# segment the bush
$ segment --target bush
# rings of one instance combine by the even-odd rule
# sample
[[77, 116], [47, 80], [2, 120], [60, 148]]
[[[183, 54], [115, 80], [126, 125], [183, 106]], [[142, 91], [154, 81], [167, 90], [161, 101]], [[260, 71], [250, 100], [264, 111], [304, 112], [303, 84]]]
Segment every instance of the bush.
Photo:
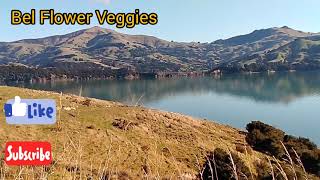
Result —
[[[234, 173], [234, 171], [232, 163], [230, 156], [225, 150], [217, 148], [214, 152], [214, 153], [209, 155], [207, 160], [204, 166], [202, 177], [202, 179], [206, 180], [207, 179], [209, 180], [216, 179], [215, 168], [217, 173], [218, 179], [236, 179]], [[232, 158], [236, 167], [238, 179], [240, 180], [245, 179], [250, 179], [251, 175], [250, 171], [249, 169], [237, 154], [233, 153], [231, 153]]]
[[288, 150], [292, 150], [292, 148], [296, 150], [297, 152], [301, 150], [315, 150], [317, 149], [317, 145], [309, 140], [309, 139], [301, 137], [297, 138], [293, 136], [287, 135], [286, 134], [283, 141], [286, 146]]
[[300, 158], [307, 172], [309, 172], [315, 174], [319, 176], [320, 174], [320, 150], [317, 149], [317, 145], [310, 141], [309, 139], [300, 137], [298, 138], [292, 136], [286, 135], [284, 139], [284, 143], [289, 152], [289, 153], [296, 161], [297, 163], [296, 157], [297, 159], [296, 155], [294, 151], [295, 150], [297, 154]]
[[254, 164], [255, 168], [256, 166], [257, 174], [257, 179], [262, 180], [270, 180], [274, 179], [272, 177], [272, 171], [270, 166], [267, 161], [268, 160], [259, 160], [261, 161], [256, 161]]
[[256, 121], [248, 124], [247, 129], [248, 133], [246, 137], [246, 140], [250, 146], [254, 149], [261, 152], [267, 153], [280, 159], [284, 158], [285, 151], [281, 143], [282, 142], [288, 151], [292, 159], [298, 164], [298, 158], [296, 154], [298, 155], [306, 171], [313, 174], [320, 176], [320, 151], [317, 147], [317, 145], [306, 138], [299, 137], [299, 138], [292, 136], [287, 135], [282, 131], [271, 126], [260, 122]]
[[320, 176], [320, 150], [307, 150], [298, 153], [301, 153], [300, 158], [307, 172], [314, 174], [318, 176]]
[[284, 140], [285, 134], [284, 132], [271, 126], [258, 121], [254, 121], [254, 122], [248, 124], [246, 128], [248, 132], [247, 137], [246, 135], [246, 140], [250, 146], [254, 149], [261, 152], [268, 153], [275, 156], [279, 158], [283, 156], [284, 152], [284, 150], [280, 142]]

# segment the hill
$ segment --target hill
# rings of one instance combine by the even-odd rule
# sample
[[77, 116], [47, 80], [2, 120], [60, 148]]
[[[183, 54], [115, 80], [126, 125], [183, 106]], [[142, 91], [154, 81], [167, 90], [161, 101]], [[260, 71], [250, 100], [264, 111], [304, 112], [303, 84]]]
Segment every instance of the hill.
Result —
[[[38, 39], [29, 39], [12, 42], [6, 42], [0, 43], [0, 65], [10, 65], [27, 67], [32, 68], [52, 68], [56, 71], [50, 73], [57, 75], [71, 73], [71, 69], [76, 71], [74, 75], [85, 73], [87, 77], [94, 76], [97, 71], [106, 76], [116, 76], [117, 73], [129, 75], [136, 73], [173, 73], [180, 72], [184, 73], [197, 72], [206, 72], [218, 68], [224, 69], [231, 66], [243, 67], [246, 61], [255, 62], [250, 60], [262, 57], [267, 53], [285, 48], [288, 44], [293, 43], [297, 40], [317, 36], [313, 33], [307, 33], [299, 31], [286, 27], [257, 30], [249, 34], [239, 36], [224, 40], [220, 40], [210, 43], [194, 43], [171, 42], [159, 39], [151, 36], [122, 34], [112, 30], [105, 29], [98, 27], [94, 27], [63, 35], [54, 36]], [[313, 48], [312, 53], [317, 55], [318, 49]], [[314, 57], [307, 55], [312, 52], [307, 51], [304, 56]], [[318, 63], [312, 59], [305, 59], [306, 62], [312, 61]], [[260, 67], [260, 64], [255, 64]]]
[[102, 68], [109, 69], [117, 69], [124, 68], [139, 72], [162, 71], [171, 71], [176, 72], [182, 70], [188, 70], [189, 67], [195, 69], [196, 66], [190, 66], [193, 62], [199, 66], [203, 66], [197, 58], [199, 56], [188, 56], [191, 54], [197, 55], [200, 47], [193, 43], [178, 43], [170, 42], [149, 36], [135, 35], [129, 35], [123, 34], [110, 30], [97, 27], [87, 29], [64, 35], [48, 37], [47, 38], [22, 40], [14, 42], [0, 44], [0, 64], [18, 63], [29, 66], [50, 67], [55, 67], [62, 68], [67, 64], [81, 64], [90, 63]]
[[320, 36], [317, 35], [310, 36], [297, 38], [282, 46], [258, 54], [250, 55], [246, 57], [242, 57], [228, 63], [228, 67], [239, 68], [245, 71], [253, 71], [257, 72], [262, 71], [270, 71], [293, 70], [314, 70], [320, 68]]
[[314, 33], [307, 33], [300, 31], [295, 30], [285, 26], [280, 28], [273, 28], [258, 30], [256, 30], [249, 34], [233, 37], [229, 39], [223, 40], [219, 40], [212, 43], [211, 45], [217, 49], [221, 59], [223, 59], [223, 63], [234, 60], [234, 59], [245, 56], [249, 56], [255, 54], [263, 53], [263, 52], [272, 50], [280, 47], [300, 37], [305, 37], [312, 36]]

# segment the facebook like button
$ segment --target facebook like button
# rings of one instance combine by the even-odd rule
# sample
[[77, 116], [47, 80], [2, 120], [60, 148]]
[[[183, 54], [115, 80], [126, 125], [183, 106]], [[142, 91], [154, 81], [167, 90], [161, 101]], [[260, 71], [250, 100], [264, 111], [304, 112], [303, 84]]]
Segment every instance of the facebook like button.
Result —
[[22, 99], [18, 96], [16, 96], [15, 99], [8, 100], [6, 104], [4, 106], [6, 121], [9, 124], [31, 124], [40, 125], [51, 124], [55, 124], [56, 120], [56, 104], [54, 100], [46, 99]]

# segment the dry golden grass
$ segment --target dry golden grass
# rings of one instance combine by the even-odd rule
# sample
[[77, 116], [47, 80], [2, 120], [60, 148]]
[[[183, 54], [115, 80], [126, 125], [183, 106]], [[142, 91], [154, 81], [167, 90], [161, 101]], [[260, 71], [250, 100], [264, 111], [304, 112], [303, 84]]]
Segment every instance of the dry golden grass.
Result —
[[[165, 178], [172, 179], [196, 179], [202, 165], [206, 160], [206, 155], [216, 148], [230, 149], [230, 151], [236, 152], [236, 146], [246, 146], [245, 135], [237, 129], [212, 122], [196, 119], [178, 114], [165, 112], [138, 107], [127, 106], [122, 104], [94, 99], [89, 99], [71, 95], [63, 95], [56, 93], [1, 86], [0, 91], [0, 104], [1, 108], [6, 101], [18, 95], [22, 98], [51, 98], [56, 99], [58, 110], [58, 124], [51, 126], [14, 126], [5, 124], [4, 113], [0, 114], [0, 143], [3, 150], [6, 141], [49, 141], [52, 145], [54, 163], [49, 167], [8, 167], [1, 160], [0, 179], [7, 179], [135, 179], [161, 179]], [[266, 156], [252, 150], [249, 154], [246, 149], [238, 155], [244, 160], [249, 167], [253, 167], [254, 162]], [[252, 168], [252, 174], [256, 173], [256, 169]], [[3, 152], [0, 157], [3, 161]]]

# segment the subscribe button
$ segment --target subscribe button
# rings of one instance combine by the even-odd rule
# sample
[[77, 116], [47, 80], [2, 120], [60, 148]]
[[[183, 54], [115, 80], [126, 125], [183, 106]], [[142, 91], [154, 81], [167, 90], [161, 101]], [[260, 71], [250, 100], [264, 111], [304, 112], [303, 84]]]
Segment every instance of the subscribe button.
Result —
[[30, 165], [35, 166], [41, 166], [50, 165], [52, 161], [52, 157], [51, 144], [47, 142], [8, 142], [6, 143], [5, 154], [5, 161], [7, 165], [16, 166]]
[[[14, 99], [8, 100], [4, 107], [5, 116], [7, 124], [26, 125], [36, 125], [55, 124], [56, 120], [56, 104], [54, 100], [46, 99], [21, 99], [18, 95]], [[17, 166], [30, 165], [35, 166], [50, 165], [52, 161], [52, 157], [51, 144], [48, 142], [28, 142], [21, 141], [17, 142], [7, 142], [5, 150], [5, 161], [7, 165]]]
[[16, 124], [20, 125], [25, 124], [43, 125], [48, 124], [55, 124], [56, 120], [56, 104], [54, 100], [48, 99], [22, 99], [18, 96], [16, 96], [15, 99], [8, 100], [6, 104], [4, 106], [6, 121], [8, 124]]

